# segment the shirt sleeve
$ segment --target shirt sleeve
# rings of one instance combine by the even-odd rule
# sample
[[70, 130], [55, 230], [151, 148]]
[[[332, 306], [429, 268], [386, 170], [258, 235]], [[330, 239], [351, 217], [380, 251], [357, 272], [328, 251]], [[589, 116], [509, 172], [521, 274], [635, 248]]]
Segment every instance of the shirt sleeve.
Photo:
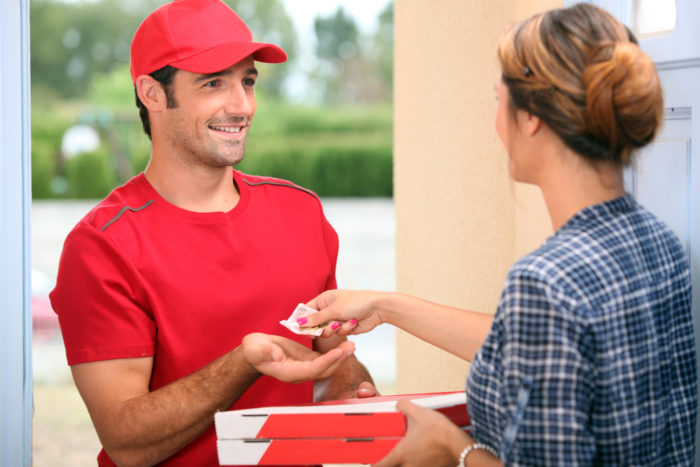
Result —
[[105, 235], [86, 224], [79, 224], [67, 237], [60, 261], [56, 287], [50, 294], [51, 303], [59, 319], [69, 365], [93, 361], [123, 358], [134, 358], [154, 355], [156, 327], [153, 318], [144, 305], [143, 295], [132, 267], [120, 254], [117, 248]]
[[507, 465], [590, 465], [595, 455], [595, 440], [589, 429], [588, 418], [594, 392], [594, 370], [591, 337], [583, 320], [578, 318], [574, 304], [567, 302], [566, 296], [553, 281], [531, 270], [515, 269], [510, 275], [499, 306], [502, 317], [504, 389], [506, 419], [500, 452]]

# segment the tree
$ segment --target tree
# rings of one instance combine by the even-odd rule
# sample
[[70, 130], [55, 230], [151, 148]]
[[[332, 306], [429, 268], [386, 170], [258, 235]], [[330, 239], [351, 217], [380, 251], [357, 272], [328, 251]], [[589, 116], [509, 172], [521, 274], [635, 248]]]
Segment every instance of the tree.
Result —
[[314, 28], [317, 39], [317, 55], [322, 59], [335, 63], [341, 63], [352, 58], [357, 52], [358, 30], [355, 22], [353, 18], [345, 13], [345, 9], [341, 6], [336, 10], [335, 14], [325, 18], [321, 17], [317, 17], [314, 22]]
[[[139, 24], [152, 10], [166, 1], [160, 0], [106, 0], [67, 2], [51, 0], [33, 0], [30, 4], [32, 89], [42, 96], [53, 94], [61, 98], [84, 98], [94, 73], [108, 74], [115, 66], [129, 64], [131, 40]], [[248, 23], [258, 40], [272, 42], [282, 47], [292, 57], [296, 55], [297, 39], [293, 24], [280, 0], [227, 0], [228, 4]], [[284, 65], [264, 70], [262, 77], [271, 92], [279, 94], [287, 69]]]
[[298, 42], [296, 31], [293, 22], [289, 16], [281, 0], [225, 0], [239, 15], [247, 23], [254, 35], [254, 40], [261, 42], [268, 42], [280, 46], [287, 54], [289, 58], [287, 62], [280, 64], [256, 64], [260, 71], [260, 87], [268, 95], [275, 97], [281, 97], [284, 82], [288, 75], [290, 67], [294, 66], [294, 62], [297, 56]]
[[33, 0], [30, 4], [30, 18], [32, 87], [42, 87], [63, 98], [78, 97], [84, 96], [93, 73], [98, 72], [108, 73], [116, 63], [129, 63], [129, 49], [131, 39], [143, 15], [143, 9], [161, 2], [150, 0], [143, 1], [141, 11], [127, 10], [121, 0], [103, 0], [95, 2], [73, 2], [69, 3], [45, 0]]
[[390, 2], [380, 14], [378, 30], [370, 37], [361, 37], [354, 19], [346, 14], [343, 8], [339, 7], [334, 14], [327, 17], [316, 17], [314, 27], [317, 39], [317, 55], [321, 63], [315, 73], [314, 77], [319, 85], [324, 87], [324, 100], [331, 104], [370, 104], [390, 101], [392, 94], [393, 66], [393, 2]]
[[378, 26], [373, 38], [375, 55], [378, 68], [380, 74], [388, 96], [393, 95], [394, 43], [394, 2], [392, 1], [387, 4], [378, 17]]

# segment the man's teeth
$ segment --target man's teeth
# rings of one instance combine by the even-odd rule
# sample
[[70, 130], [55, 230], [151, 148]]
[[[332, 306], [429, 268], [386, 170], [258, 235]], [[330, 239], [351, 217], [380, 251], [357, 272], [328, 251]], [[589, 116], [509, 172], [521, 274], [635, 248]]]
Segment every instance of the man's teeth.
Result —
[[241, 131], [242, 127], [221, 127], [211, 126], [210, 128], [214, 130], [227, 132], [232, 133], [238, 133]]

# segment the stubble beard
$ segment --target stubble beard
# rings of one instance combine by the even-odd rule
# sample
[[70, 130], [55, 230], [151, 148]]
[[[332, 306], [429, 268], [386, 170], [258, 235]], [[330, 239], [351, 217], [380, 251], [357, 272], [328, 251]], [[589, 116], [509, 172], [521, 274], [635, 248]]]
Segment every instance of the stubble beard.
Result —
[[214, 143], [210, 141], [205, 147], [199, 149], [198, 153], [193, 153], [194, 156], [198, 158], [202, 165], [207, 165], [213, 167], [231, 167], [235, 166], [243, 160], [245, 151], [245, 139], [241, 139], [243, 140], [226, 142], [223, 144], [227, 147], [223, 150]]
[[187, 124], [181, 120], [172, 122], [171, 131], [171, 139], [175, 141], [175, 146], [180, 148], [180, 159], [185, 165], [215, 168], [231, 167], [235, 166], [244, 159], [246, 137], [233, 141], [216, 141], [212, 138], [206, 138], [202, 140], [194, 131], [187, 131]]

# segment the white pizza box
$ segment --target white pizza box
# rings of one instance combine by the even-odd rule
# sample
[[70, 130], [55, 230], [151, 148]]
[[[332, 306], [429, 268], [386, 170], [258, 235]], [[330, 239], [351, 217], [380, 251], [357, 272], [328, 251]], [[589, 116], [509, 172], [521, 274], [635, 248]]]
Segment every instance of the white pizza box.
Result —
[[385, 456], [406, 434], [406, 417], [395, 408], [399, 399], [409, 399], [419, 405], [436, 410], [444, 414], [460, 427], [468, 428], [469, 422], [466, 406], [466, 396], [464, 392], [444, 393], [410, 394], [332, 401], [307, 405], [268, 407], [220, 412], [215, 415], [219, 461], [221, 465], [293, 465], [333, 463], [373, 463]]

